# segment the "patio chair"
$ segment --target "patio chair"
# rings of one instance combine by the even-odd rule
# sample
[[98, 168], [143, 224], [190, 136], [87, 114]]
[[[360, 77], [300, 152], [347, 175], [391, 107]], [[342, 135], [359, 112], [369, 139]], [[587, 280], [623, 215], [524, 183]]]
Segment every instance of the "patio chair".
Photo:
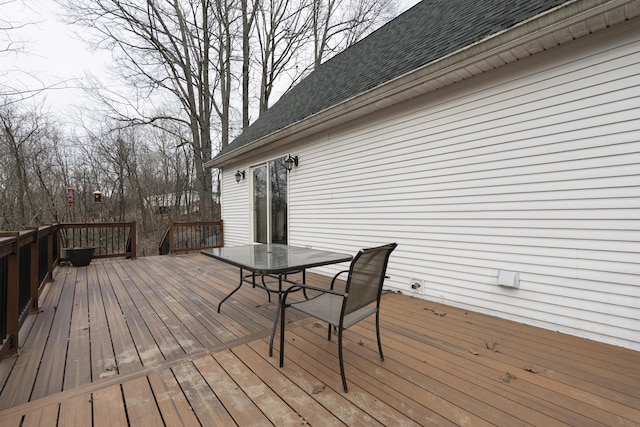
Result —
[[[333, 278], [329, 289], [300, 284], [290, 287], [284, 294], [281, 302], [280, 359], [280, 367], [284, 366], [284, 354], [286, 310], [293, 308], [328, 323], [328, 340], [331, 340], [332, 326], [337, 330], [338, 340], [338, 352], [340, 369], [344, 391], [348, 392], [343, 359], [342, 339], [343, 331], [360, 321], [375, 313], [376, 317], [376, 332], [380, 359], [384, 361], [383, 353], [380, 339], [379, 316], [379, 309], [382, 289], [389, 257], [392, 251], [396, 248], [397, 244], [393, 243], [378, 247], [360, 250], [351, 263], [349, 270], [341, 271]], [[316, 296], [300, 302], [287, 303], [288, 293], [300, 289], [306, 289], [321, 292]], [[345, 290], [343, 292], [334, 290], [335, 281], [342, 273], [348, 273]]]

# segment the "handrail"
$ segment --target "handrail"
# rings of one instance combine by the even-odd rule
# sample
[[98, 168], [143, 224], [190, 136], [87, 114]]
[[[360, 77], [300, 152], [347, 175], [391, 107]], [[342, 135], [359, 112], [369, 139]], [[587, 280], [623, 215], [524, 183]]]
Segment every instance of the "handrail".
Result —
[[158, 246], [159, 255], [174, 255], [177, 253], [184, 253], [224, 246], [223, 220], [217, 221], [188, 221], [184, 222], [170, 221]]

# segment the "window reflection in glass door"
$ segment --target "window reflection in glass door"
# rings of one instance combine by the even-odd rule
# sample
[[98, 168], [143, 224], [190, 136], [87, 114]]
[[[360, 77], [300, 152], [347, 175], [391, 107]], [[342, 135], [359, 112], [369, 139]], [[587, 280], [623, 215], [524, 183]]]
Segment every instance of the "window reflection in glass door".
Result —
[[253, 211], [253, 238], [256, 243], [278, 243], [287, 244], [288, 238], [287, 233], [288, 229], [287, 224], [287, 172], [283, 157], [252, 169]]
[[259, 243], [267, 243], [267, 214], [268, 210], [267, 203], [267, 164], [253, 169], [253, 218], [254, 242]]

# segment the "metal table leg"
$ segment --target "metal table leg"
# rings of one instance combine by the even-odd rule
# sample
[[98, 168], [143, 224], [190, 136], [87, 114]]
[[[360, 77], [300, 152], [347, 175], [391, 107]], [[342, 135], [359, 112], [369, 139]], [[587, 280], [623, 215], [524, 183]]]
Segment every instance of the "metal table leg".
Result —
[[218, 313], [220, 313], [221, 307], [222, 304], [236, 292], [240, 289], [244, 281], [243, 269], [241, 267], [240, 272], [240, 282], [236, 288], [230, 293], [222, 299], [218, 305], [217, 310]]

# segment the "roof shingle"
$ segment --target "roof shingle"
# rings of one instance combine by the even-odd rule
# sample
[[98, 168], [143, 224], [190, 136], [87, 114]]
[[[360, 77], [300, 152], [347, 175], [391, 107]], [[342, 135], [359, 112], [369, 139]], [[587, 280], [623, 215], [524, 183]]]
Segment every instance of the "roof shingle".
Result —
[[223, 155], [367, 91], [497, 33], [501, 32], [557, 6], [567, 2], [567, 0], [424, 0], [357, 43], [320, 65], [308, 76], [284, 95], [231, 143], [218, 154]]

